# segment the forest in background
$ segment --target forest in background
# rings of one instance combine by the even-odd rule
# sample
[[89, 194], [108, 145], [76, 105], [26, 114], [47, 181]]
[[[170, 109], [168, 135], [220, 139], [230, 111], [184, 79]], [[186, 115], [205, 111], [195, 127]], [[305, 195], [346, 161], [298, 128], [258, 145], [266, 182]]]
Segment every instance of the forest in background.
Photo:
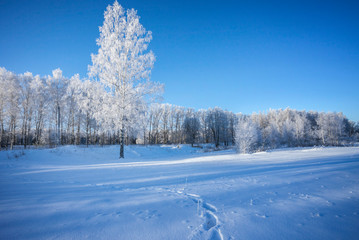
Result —
[[92, 64], [88, 66], [88, 79], [81, 80], [78, 74], [68, 78], [63, 75], [60, 69], [53, 70], [52, 75], [45, 76], [33, 75], [30, 71], [20, 75], [0, 67], [0, 141], [1, 149], [12, 149], [16, 145], [30, 146], [87, 145], [105, 145], [120, 144], [120, 158], [124, 158], [124, 144], [189, 144], [212, 143], [216, 148], [236, 145], [238, 152], [247, 153], [282, 147], [292, 147], [322, 145], [327, 146], [337, 146], [351, 144], [359, 140], [359, 124], [349, 120], [341, 113], [306, 112], [289, 109], [270, 110], [266, 113], [254, 113], [250, 115], [236, 114], [218, 107], [200, 110], [167, 104], [160, 103], [159, 99], [163, 90], [163, 84], [150, 81], [151, 70], [155, 61], [155, 55], [148, 47], [152, 37], [152, 32], [145, 29], [140, 22], [140, 18], [135, 9], [125, 9], [116, 1], [105, 9], [103, 26], [99, 27], [100, 36], [96, 41], [99, 48], [97, 54], [91, 54]]
[[[359, 131], [359, 123], [348, 120], [342, 113], [327, 113], [311, 111], [307, 112], [289, 109], [270, 110], [266, 113], [254, 113], [250, 115], [238, 114], [216, 107], [214, 108], [197, 110], [165, 103], [153, 103], [148, 105], [137, 105], [137, 115], [133, 117], [130, 124], [126, 125], [125, 138], [125, 144], [188, 144], [211, 143], [216, 147], [237, 145], [238, 152], [253, 152], [282, 147], [315, 146], [315, 145], [334, 146], [346, 145], [358, 141]], [[121, 140], [119, 130], [114, 123], [99, 124], [93, 116], [101, 105], [102, 99], [96, 96], [102, 92], [96, 92], [95, 82], [81, 80], [78, 75], [68, 78], [64, 77], [60, 69], [54, 70], [52, 76], [35, 76], [31, 73], [17, 74], [9, 71], [4, 68], [0, 68], [0, 137], [1, 149], [12, 149], [14, 145], [33, 146], [52, 146], [72, 144], [77, 145], [102, 145], [119, 144]]]

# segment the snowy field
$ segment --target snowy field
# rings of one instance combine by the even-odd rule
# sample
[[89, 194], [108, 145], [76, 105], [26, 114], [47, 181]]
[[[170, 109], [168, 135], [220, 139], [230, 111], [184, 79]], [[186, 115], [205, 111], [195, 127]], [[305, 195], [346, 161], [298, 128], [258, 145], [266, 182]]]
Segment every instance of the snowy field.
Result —
[[86, 148], [82, 147], [67, 146], [54, 149], [17, 151], [0, 151], [0, 239], [266, 239], [359, 239], [359, 147], [333, 148], [312, 148], [281, 150], [245, 155], [240, 155], [231, 150], [206, 153], [197, 148], [166, 146], [130, 146], [125, 149], [126, 159], [118, 160], [119, 148], [115, 146]]

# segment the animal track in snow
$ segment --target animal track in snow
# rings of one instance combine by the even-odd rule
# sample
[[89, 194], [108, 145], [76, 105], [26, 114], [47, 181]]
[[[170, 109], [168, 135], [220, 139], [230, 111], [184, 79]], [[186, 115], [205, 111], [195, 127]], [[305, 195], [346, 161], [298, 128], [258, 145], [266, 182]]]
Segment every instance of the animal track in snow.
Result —
[[203, 208], [207, 209], [208, 210], [213, 212], [217, 212], [217, 208], [214, 206], [208, 203], [204, 202], [202, 204]]
[[223, 240], [223, 237], [219, 228], [217, 229], [213, 229], [209, 238], [209, 240]]
[[213, 226], [214, 228], [218, 223], [218, 219], [216, 215], [215, 215], [210, 211], [206, 211], [205, 216], [206, 221], [205, 219], [204, 229], [206, 230], [210, 230]]
[[[223, 237], [219, 227], [219, 223], [218, 218], [215, 213], [216, 211], [217, 213], [217, 208], [211, 204], [208, 203], [204, 201], [203, 200], [199, 195], [195, 194], [184, 193], [187, 197], [193, 200], [197, 205], [197, 213], [202, 217], [204, 217], [205, 221], [200, 227], [194, 230], [189, 238], [192, 239], [201, 239], [205, 238], [209, 240], [223, 240]], [[204, 216], [203, 214], [204, 211]]]

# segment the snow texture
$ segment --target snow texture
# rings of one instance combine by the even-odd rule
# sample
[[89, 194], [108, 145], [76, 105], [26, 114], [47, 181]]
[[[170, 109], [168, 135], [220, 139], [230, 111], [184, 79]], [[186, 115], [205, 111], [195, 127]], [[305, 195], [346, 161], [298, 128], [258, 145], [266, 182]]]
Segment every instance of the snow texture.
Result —
[[359, 147], [323, 148], [305, 148], [283, 149], [252, 154], [237, 154], [231, 150], [212, 152], [203, 152], [199, 149], [183, 145], [179, 147], [165, 145], [161, 146], [130, 146], [126, 148], [127, 158], [118, 160], [118, 146], [84, 148], [86, 147], [65, 146], [54, 149], [0, 151], [0, 239], [213, 239], [356, 239], [359, 234]]

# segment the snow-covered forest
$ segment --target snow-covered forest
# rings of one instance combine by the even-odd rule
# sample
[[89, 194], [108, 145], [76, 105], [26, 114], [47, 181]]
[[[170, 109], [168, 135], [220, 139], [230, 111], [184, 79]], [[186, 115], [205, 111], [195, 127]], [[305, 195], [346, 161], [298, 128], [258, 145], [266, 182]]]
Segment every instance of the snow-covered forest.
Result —
[[197, 110], [190, 108], [161, 103], [160, 98], [163, 88], [162, 84], [150, 81], [150, 75], [155, 59], [154, 53], [147, 49], [153, 35], [141, 25], [136, 10], [132, 9], [126, 10], [117, 1], [112, 5], [108, 6], [105, 12], [105, 18], [97, 43], [99, 49], [97, 54], [92, 54], [92, 64], [89, 68], [89, 79], [80, 79], [79, 75], [65, 77], [60, 69], [53, 70], [52, 75], [46, 76], [35, 75], [29, 72], [20, 75], [0, 67], [0, 137], [1, 149], [12, 149], [14, 145], [54, 146], [71, 144], [76, 145], [93, 144], [102, 145], [121, 144], [121, 157], [123, 157], [123, 144], [183, 144], [213, 143], [215, 147], [236, 145], [239, 152], [252, 152], [281, 147], [325, 145], [339, 146], [357, 141], [359, 133], [359, 124], [349, 120], [341, 113], [327, 113], [311, 111], [299, 111], [290, 109], [270, 110], [266, 113], [254, 113], [250, 115], [237, 114], [217, 107], [208, 109]]
[[[157, 64], [169, 74], [151, 75], [157, 57], [151, 50], [152, 33], [142, 25], [136, 10], [124, 8], [116, 1], [104, 11], [103, 25], [99, 27], [99, 36], [96, 40], [98, 52], [91, 54], [91, 63], [83, 73], [76, 63], [71, 71], [61, 59], [48, 70], [46, 66], [23, 68], [14, 68], [7, 56], [0, 55], [6, 62], [0, 65], [0, 239], [166, 239], [170, 240], [301, 239], [359, 239], [359, 122], [352, 121], [341, 112], [287, 109], [267, 109], [271, 106], [305, 106], [318, 109], [338, 109], [357, 121], [359, 115], [349, 115], [357, 109], [335, 104], [342, 100], [347, 105], [353, 98], [342, 99], [343, 95], [335, 95], [319, 84], [309, 86], [308, 81], [320, 77], [338, 93], [337, 85], [355, 88], [351, 81], [339, 82], [326, 77], [336, 72], [338, 79], [355, 78], [355, 71], [347, 71], [345, 76], [339, 73], [354, 63], [352, 56], [357, 53], [334, 41], [337, 34], [330, 34], [327, 42], [316, 38], [303, 42], [309, 25], [314, 26], [315, 37], [323, 26], [304, 20], [316, 16], [326, 25], [344, 26], [338, 22], [333, 23], [324, 18], [326, 10], [333, 19], [334, 13], [325, 9], [319, 16], [312, 3], [304, 3], [297, 16], [291, 14], [297, 5], [282, 8], [278, 4], [256, 3], [250, 8], [245, 4], [204, 1], [176, 2], [139, 1], [137, 6], [142, 5], [144, 23], [155, 22], [156, 40], [161, 34], [166, 37], [154, 44], [155, 52], [162, 53], [157, 44], [177, 47], [178, 51], [166, 53], [168, 58], [158, 55], [163, 64], [173, 57], [177, 71], [170, 65]], [[97, 14], [104, 1], [76, 1], [63, 3], [59, 1], [46, 1], [25, 5], [25, 1], [11, 11], [7, 2], [0, 11], [17, 12], [18, 21], [6, 20], [13, 35], [18, 32], [14, 25], [24, 25], [29, 18], [26, 13], [56, 17], [70, 15], [86, 16], [86, 28], [96, 27], [89, 20], [99, 15], [87, 15], [92, 11]], [[219, 64], [197, 61], [187, 62], [188, 57], [178, 57], [179, 52], [192, 52], [192, 56], [199, 55], [204, 48], [211, 53], [201, 58], [215, 58], [224, 63], [217, 70], [222, 74], [213, 74], [215, 85], [204, 74], [201, 80], [193, 71], [201, 72]], [[87, 37], [76, 21], [70, 21], [67, 16], [58, 23], [46, 20], [30, 21], [33, 26], [44, 21], [62, 35], [66, 34], [59, 28], [66, 22], [74, 24], [74, 33]], [[185, 88], [175, 88], [179, 97], [190, 101], [182, 103], [174, 98], [165, 100], [163, 81], [169, 86], [169, 81], [181, 84]], [[341, 63], [331, 55], [334, 50], [343, 58], [338, 49], [328, 47], [329, 41], [350, 53], [350, 62]], [[320, 65], [307, 64], [311, 70], [302, 65], [286, 75], [279, 71], [301, 63], [300, 58], [306, 61], [310, 57]], [[235, 51], [234, 46], [245, 43], [237, 40], [244, 36], [250, 43], [253, 39], [261, 44], [253, 44], [248, 51], [252, 60], [242, 55], [251, 44]], [[197, 96], [195, 84], [188, 86], [183, 79], [200, 82], [198, 91], [207, 91], [203, 102], [194, 100]], [[231, 25], [237, 16], [250, 16], [249, 25]], [[270, 12], [277, 19], [264, 27], [256, 23], [269, 21], [259, 17]], [[298, 72], [313, 75], [307, 81], [299, 84], [306, 90], [301, 92], [293, 82], [307, 78], [305, 74], [295, 78]], [[196, 48], [207, 41], [224, 46], [230, 53], [212, 47]], [[300, 56], [294, 51], [284, 52], [285, 44], [300, 53], [303, 45], [310, 45], [307, 54]], [[322, 50], [326, 54], [316, 56], [312, 42], [326, 43]], [[188, 42], [199, 39], [192, 32], [202, 31], [204, 38], [188, 49]], [[338, 67], [335, 72], [328, 71], [332, 65], [322, 62], [323, 56], [328, 57]], [[26, 38], [30, 46], [45, 52], [40, 42]], [[267, 75], [260, 64], [283, 76], [274, 84], [277, 75]], [[8, 47], [16, 60], [28, 63], [25, 57]], [[173, 18], [179, 24], [175, 26], [166, 21], [175, 12], [179, 14]], [[203, 69], [183, 68], [180, 61], [195, 67], [203, 65]], [[270, 54], [257, 61], [264, 48], [270, 49]], [[273, 88], [280, 88], [285, 98], [277, 98]], [[219, 84], [232, 88], [236, 97], [228, 96], [228, 88], [220, 88]], [[295, 104], [307, 95], [311, 95], [306, 101], [310, 105]], [[250, 114], [246, 107], [265, 110]], [[249, 33], [263, 31], [265, 39]], [[222, 96], [210, 94], [209, 88], [214, 88]], [[91, 9], [87, 12], [78, 6], [80, 2]], [[45, 2], [52, 2], [45, 11], [40, 11]], [[278, 25], [282, 25], [292, 33], [281, 32]], [[319, 98], [323, 102], [333, 97], [324, 105], [315, 105]], [[196, 23], [195, 18], [201, 22], [192, 30], [187, 27]], [[200, 11], [205, 11], [212, 21], [207, 21]], [[35, 31], [37, 38], [52, 39], [41, 34]], [[299, 20], [289, 24], [282, 24], [290, 18]], [[84, 47], [86, 56], [90, 59], [89, 47]], [[178, 71], [193, 74], [183, 78]], [[179, 41], [170, 45], [163, 43], [174, 39]], [[313, 16], [306, 12], [308, 8], [314, 8]], [[254, 9], [260, 9], [260, 15], [251, 14]], [[284, 36], [279, 41], [272, 37], [279, 34]], [[247, 75], [235, 74], [247, 68]], [[293, 88], [302, 94], [293, 97]], [[169, 98], [176, 94], [168, 88]], [[59, 50], [60, 39], [53, 46]], [[169, 29], [177, 34], [170, 38]], [[273, 97], [275, 102], [262, 103]], [[238, 23], [246, 22], [249, 18], [242, 18]], [[277, 60], [279, 65], [266, 63]], [[275, 55], [287, 55], [274, 60]], [[72, 46], [74, 35], [69, 34]], [[305, 25], [301, 33], [299, 23]], [[219, 20], [228, 14], [228, 20]], [[167, 13], [156, 18], [161, 11]], [[220, 43], [216, 35], [222, 35]], [[253, 63], [242, 66], [248, 60]], [[260, 105], [252, 105], [257, 99]], [[204, 103], [207, 109], [199, 109]], [[223, 5], [222, 14], [218, 5]], [[284, 11], [285, 19], [279, 16]], [[73, 50], [66, 49], [66, 55]], [[76, 57], [81, 55], [74, 51]], [[346, 18], [351, 21], [350, 14]]]
[[[330, 145], [334, 146], [347, 144], [357, 140], [359, 132], [359, 124], [349, 120], [341, 113], [328, 113], [309, 111], [299, 111], [291, 109], [270, 110], [266, 113], [254, 113], [250, 115], [237, 114], [217, 107], [198, 110], [170, 104], [158, 103], [139, 105], [142, 109], [137, 109], [136, 115], [128, 125], [126, 131], [125, 144], [174, 144], [187, 143], [191, 144], [206, 143], [212, 143], [218, 146], [230, 146], [237, 143], [240, 152], [250, 152], [286, 146], [291, 147], [299, 146]], [[76, 145], [93, 144], [103, 145], [116, 144], [120, 143], [120, 130], [117, 125], [111, 122], [99, 122], [95, 117], [100, 108], [106, 108], [103, 104], [104, 98], [101, 94], [106, 94], [97, 88], [98, 82], [83, 80], [77, 75], [70, 78], [64, 77], [60, 69], [54, 70], [52, 76], [35, 76], [31, 73], [18, 74], [8, 71], [4, 68], [0, 68], [0, 134], [1, 148], [11, 148], [15, 145], [43, 145], [48, 146], [72, 144]]]

